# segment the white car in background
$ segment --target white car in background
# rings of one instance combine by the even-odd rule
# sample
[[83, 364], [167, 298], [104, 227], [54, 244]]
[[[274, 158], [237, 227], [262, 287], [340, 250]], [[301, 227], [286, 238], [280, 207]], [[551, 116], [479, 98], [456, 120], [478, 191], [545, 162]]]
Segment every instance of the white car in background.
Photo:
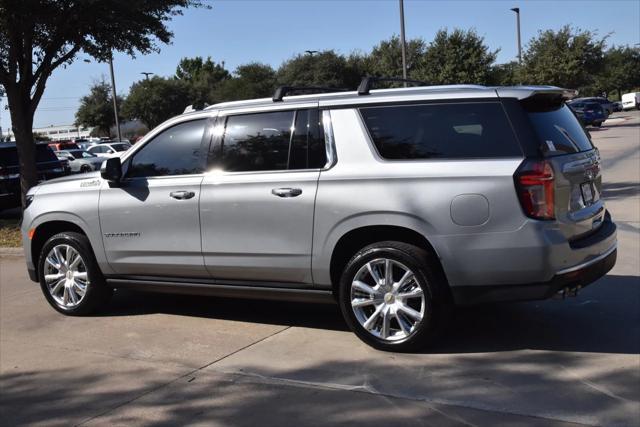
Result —
[[633, 92], [631, 93], [627, 93], [622, 95], [621, 102], [622, 100], [622, 106], [623, 110], [640, 109], [640, 92]]
[[87, 151], [100, 157], [110, 158], [113, 157], [118, 157], [125, 153], [131, 146], [129, 143], [123, 142], [111, 142], [109, 143], [102, 143], [94, 145], [88, 148]]

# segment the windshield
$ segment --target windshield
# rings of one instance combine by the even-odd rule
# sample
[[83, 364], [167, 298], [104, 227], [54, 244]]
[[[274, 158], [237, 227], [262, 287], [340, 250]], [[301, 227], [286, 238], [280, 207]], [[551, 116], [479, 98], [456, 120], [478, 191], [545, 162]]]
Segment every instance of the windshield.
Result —
[[544, 150], [549, 155], [555, 155], [573, 153], [590, 150], [594, 148], [591, 141], [575, 116], [567, 106], [563, 105], [559, 107], [542, 110], [530, 111], [528, 115], [541, 143]]
[[77, 159], [87, 158], [91, 158], [96, 157], [95, 155], [85, 151], [81, 150], [76, 150], [72, 151], [69, 151], [70, 154]]

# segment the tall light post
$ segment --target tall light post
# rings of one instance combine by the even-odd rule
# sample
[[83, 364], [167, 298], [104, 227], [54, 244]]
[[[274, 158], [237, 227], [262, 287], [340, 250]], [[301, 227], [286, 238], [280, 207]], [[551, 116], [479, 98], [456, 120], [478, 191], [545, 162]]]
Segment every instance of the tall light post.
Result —
[[320, 52], [317, 50], [305, 50], [305, 54], [306, 53], [312, 57], [313, 57], [314, 53], [315, 54]]
[[520, 19], [520, 10], [519, 6], [514, 8], [509, 9], [516, 13], [517, 25], [517, 37], [518, 55], [518, 59], [520, 66], [522, 63], [522, 57], [521, 40]]
[[118, 141], [122, 141], [121, 132], [119, 123], [118, 112], [117, 100], [116, 95], [116, 90], [113, 63], [112, 53], [109, 58], [109, 63], [111, 79], [112, 97], [115, 118], [115, 122], [117, 133]]
[[[115, 122], [117, 133], [118, 141], [122, 141], [121, 135], [120, 124], [119, 126], [118, 110], [116, 94], [115, 78], [114, 76], [113, 61], [112, 52], [109, 57], [109, 62], [111, 82], [112, 95], [112, 99], [114, 110]], [[88, 59], [84, 59], [83, 62], [88, 63], [92, 62]]]
[[[401, 32], [400, 36], [401, 40], [402, 63], [403, 73], [403, 79], [407, 79], [406, 51], [405, 31], [404, 12], [404, 4], [403, 0], [399, 0], [400, 14], [400, 26]], [[404, 83], [404, 87], [408, 87], [406, 81]]]
[[145, 80], [148, 80], [149, 79], [149, 75], [154, 75], [154, 73], [152, 72], [142, 72], [139, 74], [143, 74], [145, 76]]

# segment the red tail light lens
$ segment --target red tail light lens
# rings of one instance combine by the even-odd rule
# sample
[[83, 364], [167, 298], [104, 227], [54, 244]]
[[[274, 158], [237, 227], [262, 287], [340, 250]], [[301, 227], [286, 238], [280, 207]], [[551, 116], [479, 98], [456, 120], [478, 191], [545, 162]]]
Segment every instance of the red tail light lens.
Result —
[[526, 160], [520, 167], [515, 175], [516, 186], [521, 205], [526, 215], [531, 218], [543, 220], [551, 220], [555, 218], [554, 193], [554, 173], [551, 164], [545, 160]]

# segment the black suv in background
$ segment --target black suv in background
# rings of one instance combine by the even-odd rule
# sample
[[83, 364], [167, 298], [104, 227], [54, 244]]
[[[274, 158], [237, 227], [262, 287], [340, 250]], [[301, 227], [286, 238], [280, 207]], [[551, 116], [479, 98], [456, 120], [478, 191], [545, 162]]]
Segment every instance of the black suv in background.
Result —
[[[0, 143], [0, 211], [16, 207], [20, 205], [20, 177], [18, 155], [15, 143], [12, 142], [8, 143]], [[68, 173], [62, 162], [56, 156], [51, 148], [46, 143], [36, 144], [36, 164], [38, 175], [38, 180], [43, 181], [63, 176]]]

